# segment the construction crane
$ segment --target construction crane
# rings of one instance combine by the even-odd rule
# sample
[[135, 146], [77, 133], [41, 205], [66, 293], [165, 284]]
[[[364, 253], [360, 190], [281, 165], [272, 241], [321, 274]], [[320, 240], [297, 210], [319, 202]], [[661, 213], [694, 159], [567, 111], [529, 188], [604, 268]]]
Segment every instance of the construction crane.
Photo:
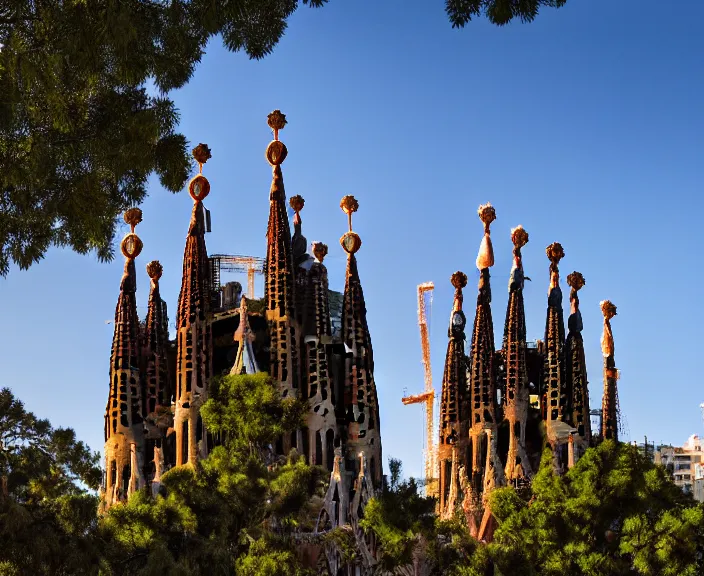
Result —
[[433, 496], [436, 492], [436, 449], [434, 439], [434, 405], [435, 395], [432, 380], [428, 323], [428, 316], [432, 308], [432, 298], [434, 287], [431, 281], [417, 286], [418, 300], [418, 320], [421, 340], [422, 358], [424, 369], [424, 391], [420, 394], [402, 397], [403, 405], [422, 404], [424, 411], [426, 431], [425, 444], [423, 453], [424, 457], [424, 469], [426, 484], [426, 495]]
[[221, 269], [232, 272], [247, 273], [248, 284], [247, 297], [253, 300], [255, 293], [255, 274], [263, 274], [264, 269], [265, 259], [252, 256], [216, 254], [210, 257], [211, 285], [214, 291], [218, 291], [220, 286], [220, 277]]

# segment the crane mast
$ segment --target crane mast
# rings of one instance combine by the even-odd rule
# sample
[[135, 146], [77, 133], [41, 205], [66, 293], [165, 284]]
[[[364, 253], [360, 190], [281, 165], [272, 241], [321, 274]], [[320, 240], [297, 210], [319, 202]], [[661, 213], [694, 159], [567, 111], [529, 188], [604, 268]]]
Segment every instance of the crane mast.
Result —
[[[424, 369], [424, 391], [420, 394], [403, 397], [402, 401], [404, 405], [421, 404], [424, 410], [426, 432], [424, 452], [424, 470], [426, 485], [426, 495], [430, 496], [435, 495], [437, 475], [436, 450], [434, 439], [434, 405], [435, 395], [432, 380], [428, 323], [428, 313], [432, 307], [432, 298], [434, 287], [433, 282], [427, 282], [417, 286], [418, 300], [418, 321], [421, 341], [422, 361]], [[426, 296], [428, 300], [428, 305], [426, 305]]]

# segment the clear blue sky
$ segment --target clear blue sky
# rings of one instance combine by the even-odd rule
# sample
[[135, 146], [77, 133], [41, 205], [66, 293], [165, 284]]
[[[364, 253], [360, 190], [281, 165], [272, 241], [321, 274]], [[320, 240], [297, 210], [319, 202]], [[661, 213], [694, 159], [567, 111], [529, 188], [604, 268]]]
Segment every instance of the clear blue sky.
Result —
[[[601, 405], [600, 300], [610, 298], [620, 310], [613, 322], [622, 409], [633, 439], [681, 443], [691, 434], [704, 432], [698, 406], [704, 399], [700, 370], [702, 314], [701, 219], [704, 187], [704, 79], [704, 3], [700, 0], [569, 0], [562, 10], [544, 9], [536, 22], [499, 28], [478, 20], [460, 31], [451, 29], [440, 0], [333, 0], [323, 10], [299, 9], [274, 54], [259, 63], [226, 51], [215, 40], [188, 86], [173, 95], [182, 114], [181, 129], [193, 145], [206, 141], [214, 153], [204, 170], [213, 187], [206, 203], [212, 214], [213, 232], [206, 237], [209, 252], [264, 255], [271, 171], [263, 156], [270, 139], [265, 115], [279, 107], [290, 121], [281, 135], [290, 152], [283, 168], [288, 195], [304, 195], [303, 228], [308, 239], [328, 242], [331, 254], [327, 259], [331, 289], [343, 290], [345, 257], [337, 241], [347, 227], [338, 202], [344, 194], [355, 194], [361, 204], [353, 225], [364, 241], [358, 257], [375, 354], [384, 454], [403, 459], [406, 474], [420, 474], [423, 430], [420, 408], [400, 405], [404, 388], [413, 393], [423, 388], [416, 310], [416, 284], [431, 280], [436, 283], [431, 339], [436, 391], [441, 383], [452, 297], [449, 275], [459, 268], [470, 276], [465, 301], [471, 325], [478, 275], [474, 263], [482, 232], [475, 208], [490, 200], [499, 214], [494, 226], [493, 310], [498, 340], [502, 334], [511, 259], [510, 228], [522, 223], [531, 235], [523, 260], [528, 277], [525, 296], [529, 339], [543, 338], [548, 279], [547, 244], [559, 240], [567, 252], [561, 268], [567, 310], [566, 273], [581, 270], [588, 282], [581, 295], [592, 407]], [[112, 324], [123, 259], [108, 263], [54, 249], [27, 273], [14, 269], [2, 283], [1, 316], [2, 386], [9, 386], [34, 412], [58, 425], [70, 426], [97, 451], [102, 449]], [[138, 261], [140, 314], [146, 311], [149, 282], [144, 267], [152, 258], [163, 262], [162, 292], [174, 317], [191, 202], [186, 192], [172, 196], [152, 180], [139, 231], [145, 247]]]

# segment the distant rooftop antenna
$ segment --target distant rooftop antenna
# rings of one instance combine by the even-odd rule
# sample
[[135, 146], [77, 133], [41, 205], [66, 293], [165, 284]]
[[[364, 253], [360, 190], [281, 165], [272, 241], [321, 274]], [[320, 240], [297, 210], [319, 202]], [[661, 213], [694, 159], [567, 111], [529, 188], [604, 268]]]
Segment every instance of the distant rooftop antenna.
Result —
[[702, 420], [704, 423], [704, 403], [702, 403], [700, 404], [700, 408], [702, 415]]

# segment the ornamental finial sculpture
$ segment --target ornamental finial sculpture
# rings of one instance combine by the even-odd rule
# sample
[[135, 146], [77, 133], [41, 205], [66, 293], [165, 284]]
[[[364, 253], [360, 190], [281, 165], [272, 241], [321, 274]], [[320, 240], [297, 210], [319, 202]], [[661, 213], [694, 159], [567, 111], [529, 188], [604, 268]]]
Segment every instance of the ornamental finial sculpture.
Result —
[[485, 203], [487, 204], [480, 205], [478, 209], [478, 214], [481, 220], [484, 224], [485, 234], [490, 232], [489, 228], [491, 223], [496, 220], [496, 213], [494, 207], [489, 203]]
[[296, 195], [289, 198], [289, 203], [291, 207], [297, 215], [303, 208], [305, 203], [304, 199], [301, 195]]
[[349, 231], [341, 237], [340, 242], [344, 250], [349, 254], [353, 254], [357, 252], [361, 246], [361, 238], [356, 233], [352, 231], [352, 214], [358, 210], [359, 204], [353, 195], [345, 195], [340, 202], [340, 207], [348, 216], [348, 221]]
[[528, 232], [524, 229], [522, 224], [511, 230], [511, 239], [514, 246], [514, 251], [518, 250], [520, 254], [520, 249], [528, 243], [529, 239]]
[[189, 193], [195, 203], [201, 202], [208, 196], [210, 189], [209, 181], [202, 174], [202, 170], [203, 164], [212, 157], [210, 148], [205, 143], [201, 143], [192, 150], [193, 156], [199, 164], [199, 173], [189, 182]]
[[600, 301], [600, 306], [603, 315], [606, 321], [608, 321], [616, 315], [617, 315], [617, 308], [612, 302], [608, 300]]
[[476, 266], [480, 271], [486, 268], [491, 268], [494, 264], [494, 258], [493, 247], [490, 235], [490, 225], [496, 218], [496, 213], [494, 207], [489, 203], [479, 206], [478, 210], [478, 214], [484, 225], [484, 235], [480, 247], [476, 261]]
[[131, 228], [131, 232], [134, 233], [136, 225], [142, 221], [142, 212], [140, 208], [135, 207], [129, 209], [125, 212], [123, 216], [124, 220]]
[[452, 275], [450, 280], [455, 290], [453, 311], [457, 311], [462, 310], [463, 297], [462, 290], [467, 284], [467, 275], [460, 271], [455, 271]]
[[278, 132], [284, 128], [287, 123], [286, 117], [281, 111], [277, 109], [270, 113], [267, 118], [267, 122], [270, 128], [272, 129], [275, 141], [278, 141]]
[[551, 269], [553, 265], [556, 269], [561, 259], [565, 256], [564, 250], [560, 243], [554, 242], [546, 248], [546, 252], [547, 256], [551, 263]]
[[146, 267], [147, 272], [151, 280], [156, 283], [161, 277], [163, 273], [163, 267], [159, 261], [155, 260], [148, 263]]
[[546, 254], [551, 263], [549, 268], [550, 272], [550, 289], [556, 288], [559, 284], [559, 270], [558, 266], [560, 261], [565, 255], [564, 250], [560, 243], [554, 242], [546, 248]]
[[575, 271], [567, 276], [567, 284], [571, 287], [574, 292], [578, 292], [582, 288], [585, 286], [586, 282], [583, 275], [579, 272]]
[[130, 225], [131, 230], [123, 239], [121, 243], [121, 253], [129, 260], [133, 260], [140, 254], [143, 247], [143, 244], [140, 238], [136, 235], [135, 230], [136, 225], [142, 221], [142, 213], [141, 209], [135, 207], [127, 210], [124, 214], [124, 221]]
[[272, 167], [280, 166], [287, 156], [287, 149], [284, 143], [280, 141], [278, 136], [279, 130], [283, 129], [287, 123], [286, 116], [279, 110], [275, 110], [268, 115], [267, 120], [269, 127], [273, 130], [274, 140], [269, 143], [266, 150], [266, 158]]
[[192, 149], [192, 154], [194, 158], [199, 164], [199, 172], [202, 173], [202, 166], [212, 157], [210, 148], [205, 143], [199, 143], [199, 145]]
[[617, 314], [616, 307], [612, 302], [608, 300], [600, 301], [600, 306], [604, 319], [604, 323], [601, 343], [602, 349], [602, 353], [605, 358], [613, 357], [614, 353], [614, 344], [611, 327], [610, 320]]
[[313, 253], [317, 260], [321, 263], [323, 263], [323, 261], [328, 252], [328, 246], [321, 242], [313, 242], [312, 246], [313, 248]]

